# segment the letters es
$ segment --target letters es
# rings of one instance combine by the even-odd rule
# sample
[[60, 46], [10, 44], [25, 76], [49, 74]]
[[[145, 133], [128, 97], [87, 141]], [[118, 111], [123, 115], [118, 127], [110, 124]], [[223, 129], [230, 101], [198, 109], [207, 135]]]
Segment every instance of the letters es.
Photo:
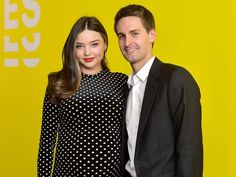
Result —
[[[12, 30], [17, 30], [19, 27], [19, 20], [22, 20], [23, 23], [26, 28], [32, 28], [36, 27], [39, 22], [40, 18], [40, 7], [37, 1], [35, 0], [22, 0], [21, 4], [22, 3], [25, 9], [27, 9], [27, 12], [23, 13], [18, 19], [14, 19], [10, 18], [12, 13], [14, 13], [18, 12], [18, 4], [16, 3], [11, 3], [10, 0], [4, 0], [4, 29], [5, 31]], [[14, 41], [14, 37], [13, 39], [10, 35], [5, 35], [4, 38], [4, 52], [19, 52], [18, 45], [21, 43], [24, 49], [28, 52], [32, 52], [36, 51], [40, 44], [40, 33], [38, 32], [33, 32], [30, 34], [33, 38], [33, 42], [28, 40], [26, 36], [21, 38], [21, 41]], [[19, 59], [17, 58], [6, 58], [8, 59], [4, 59], [4, 66], [7, 67], [18, 67]], [[35, 67], [39, 62], [39, 58], [23, 58], [23, 63], [28, 67]], [[30, 16], [26, 13], [32, 10], [33, 16]]]

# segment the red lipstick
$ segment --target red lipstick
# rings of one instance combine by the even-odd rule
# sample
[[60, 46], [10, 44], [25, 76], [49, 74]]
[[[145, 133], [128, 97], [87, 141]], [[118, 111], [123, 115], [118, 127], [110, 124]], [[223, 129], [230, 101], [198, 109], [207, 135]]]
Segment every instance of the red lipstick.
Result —
[[89, 62], [93, 61], [94, 58], [90, 57], [91, 58], [83, 58], [85, 62]]

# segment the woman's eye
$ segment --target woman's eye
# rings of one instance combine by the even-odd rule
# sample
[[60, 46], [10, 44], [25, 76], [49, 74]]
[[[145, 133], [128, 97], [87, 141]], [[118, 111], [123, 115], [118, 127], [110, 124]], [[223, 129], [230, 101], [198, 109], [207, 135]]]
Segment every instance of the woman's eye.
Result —
[[93, 48], [94, 47], [98, 46], [98, 43], [92, 43]]
[[83, 46], [81, 45], [76, 45], [76, 48], [81, 48]]

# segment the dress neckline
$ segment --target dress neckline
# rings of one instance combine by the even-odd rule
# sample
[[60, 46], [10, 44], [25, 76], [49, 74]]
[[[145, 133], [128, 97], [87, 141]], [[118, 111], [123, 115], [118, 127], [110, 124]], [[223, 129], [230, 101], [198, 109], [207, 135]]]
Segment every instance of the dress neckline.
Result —
[[95, 77], [101, 75], [103, 75], [106, 71], [107, 70], [102, 70], [97, 73], [95, 74], [88, 74], [82, 73], [82, 77]]

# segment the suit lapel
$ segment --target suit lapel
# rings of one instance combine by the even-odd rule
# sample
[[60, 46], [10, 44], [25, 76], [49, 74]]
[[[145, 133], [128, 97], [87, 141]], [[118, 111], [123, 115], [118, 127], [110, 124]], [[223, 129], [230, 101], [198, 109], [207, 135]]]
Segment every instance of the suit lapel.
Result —
[[160, 75], [161, 65], [161, 61], [156, 58], [153, 63], [149, 73], [145, 90], [142, 106], [140, 118], [139, 122], [139, 126], [137, 138], [137, 143], [135, 144], [138, 144], [143, 133], [144, 129], [146, 125], [147, 120], [151, 111], [153, 103], [155, 100], [155, 96], [159, 86], [157, 85], [159, 84], [158, 80]]

